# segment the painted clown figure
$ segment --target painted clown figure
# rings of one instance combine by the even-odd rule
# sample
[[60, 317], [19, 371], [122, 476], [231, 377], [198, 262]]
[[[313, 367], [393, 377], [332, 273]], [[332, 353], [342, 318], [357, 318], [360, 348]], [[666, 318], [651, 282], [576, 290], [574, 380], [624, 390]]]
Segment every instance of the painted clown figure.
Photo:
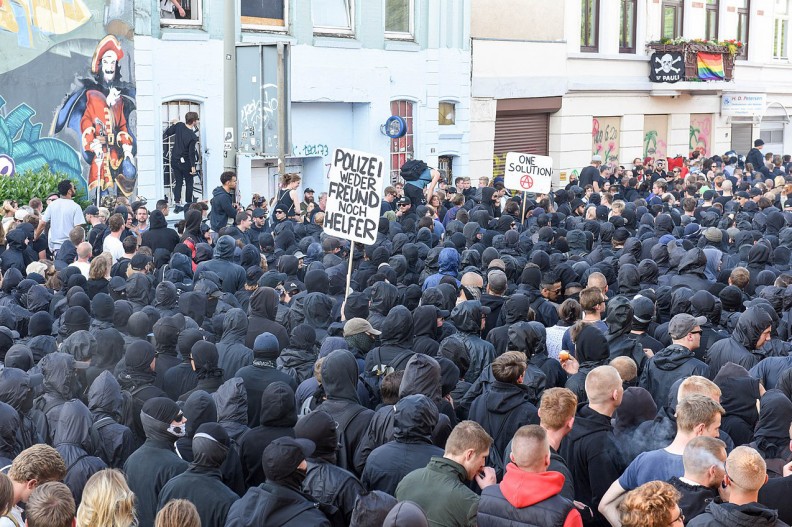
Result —
[[135, 165], [135, 138], [128, 126], [129, 116], [134, 107], [134, 88], [120, 81], [119, 61], [125, 56], [117, 37], [107, 35], [99, 43], [94, 53], [91, 64], [92, 79], [82, 79], [83, 87], [69, 96], [58, 114], [55, 132], [60, 131], [65, 124], [80, 134], [83, 157], [89, 166], [88, 177], [88, 190], [92, 199], [98, 199], [102, 196], [121, 194], [128, 196], [134, 192], [137, 171]]

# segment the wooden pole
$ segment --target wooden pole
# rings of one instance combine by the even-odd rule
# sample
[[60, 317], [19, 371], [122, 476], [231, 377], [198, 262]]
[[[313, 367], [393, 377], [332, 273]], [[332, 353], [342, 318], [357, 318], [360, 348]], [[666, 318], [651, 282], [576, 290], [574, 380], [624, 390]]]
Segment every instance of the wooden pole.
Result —
[[349, 294], [350, 289], [351, 285], [351, 279], [353, 267], [353, 261], [354, 249], [355, 243], [350, 241], [349, 263], [347, 277], [345, 293], [345, 301]]
[[527, 197], [527, 192], [523, 191], [522, 208], [522, 213], [521, 220], [520, 224], [524, 226], [525, 222], [525, 213]]

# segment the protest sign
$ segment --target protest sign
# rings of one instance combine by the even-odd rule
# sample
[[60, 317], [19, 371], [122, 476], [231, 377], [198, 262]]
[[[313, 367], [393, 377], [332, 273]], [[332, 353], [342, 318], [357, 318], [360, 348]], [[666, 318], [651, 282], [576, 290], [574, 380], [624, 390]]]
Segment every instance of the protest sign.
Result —
[[548, 157], [524, 153], [508, 152], [506, 156], [504, 180], [504, 185], [507, 189], [540, 194], [546, 194], [550, 192], [552, 180], [552, 158]]
[[373, 154], [346, 149], [338, 148], [334, 153], [329, 175], [329, 184], [324, 226], [324, 231], [332, 236], [368, 245], [373, 244], [376, 240], [381, 208], [381, 201], [387, 172], [383, 158]]

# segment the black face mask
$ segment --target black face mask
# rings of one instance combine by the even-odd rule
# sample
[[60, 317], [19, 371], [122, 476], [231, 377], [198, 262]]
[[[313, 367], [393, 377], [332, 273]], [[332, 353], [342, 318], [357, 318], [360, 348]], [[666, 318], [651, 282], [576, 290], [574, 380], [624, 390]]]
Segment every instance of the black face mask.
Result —
[[25, 414], [29, 412], [33, 407], [34, 399], [34, 391], [28, 387], [27, 393], [25, 397], [22, 401], [20, 405], [19, 411]]
[[277, 481], [277, 483], [283, 486], [296, 491], [301, 492], [303, 482], [306, 478], [306, 472], [302, 470], [298, 469], [291, 474], [282, 480]]

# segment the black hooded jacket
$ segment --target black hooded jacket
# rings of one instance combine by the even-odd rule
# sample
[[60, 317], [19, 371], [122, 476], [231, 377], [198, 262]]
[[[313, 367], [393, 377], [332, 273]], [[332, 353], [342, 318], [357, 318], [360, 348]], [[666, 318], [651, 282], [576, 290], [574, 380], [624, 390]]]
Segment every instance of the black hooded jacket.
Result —
[[281, 351], [289, 345], [289, 336], [286, 330], [282, 325], [275, 322], [279, 299], [279, 295], [274, 289], [267, 287], [260, 287], [251, 295], [248, 322], [248, 327], [245, 339], [245, 347], [252, 349], [256, 337], [265, 332], [272, 333], [278, 340]]
[[720, 429], [728, 434], [736, 445], [744, 445], [751, 442], [759, 416], [757, 408], [757, 402], [760, 398], [759, 391], [759, 380], [751, 377], [746, 369], [741, 366], [731, 363], [727, 363], [714, 378], [714, 382], [721, 390], [721, 404], [726, 412], [722, 418]]
[[86, 406], [77, 399], [63, 404], [60, 414], [58, 427], [52, 444], [62, 457], [67, 469], [66, 475], [63, 481], [69, 488], [74, 496], [75, 502], [81, 501], [83, 489], [90, 476], [108, 466], [99, 458], [91, 455], [94, 447], [91, 442], [90, 431], [92, 421], [91, 414]]
[[789, 449], [789, 424], [792, 420], [792, 403], [781, 390], [773, 389], [766, 392], [761, 398], [759, 418], [754, 435], [754, 442], [750, 445], [757, 450], [768, 463], [768, 473], [774, 478], [782, 475], [782, 467], [792, 459], [792, 454]]
[[150, 226], [148, 230], [143, 233], [141, 237], [141, 245], [151, 248], [152, 253], [159, 249], [164, 249], [170, 254], [179, 242], [179, 235], [175, 230], [168, 227], [165, 217], [160, 210], [155, 210], [150, 213], [149, 222]]
[[277, 366], [279, 370], [285, 372], [295, 379], [298, 384], [312, 376], [314, 365], [318, 357], [316, 346], [317, 339], [315, 330], [308, 324], [303, 323], [295, 327], [292, 331], [289, 347], [283, 350], [277, 360]]
[[750, 370], [759, 360], [753, 353], [762, 333], [771, 326], [771, 317], [760, 307], [755, 306], [749, 308], [741, 314], [733, 332], [730, 338], [720, 340], [712, 345], [708, 351], [706, 361], [710, 369], [710, 379], [714, 378], [726, 363], [732, 362]]
[[0, 462], [5, 467], [11, 464], [18, 450], [16, 435], [18, 430], [21, 426], [21, 418], [17, 411], [11, 406], [4, 402], [0, 402]]
[[220, 286], [222, 291], [228, 293], [233, 294], [244, 287], [246, 280], [246, 274], [244, 268], [234, 262], [234, 254], [235, 242], [233, 238], [229, 236], [221, 236], [218, 240], [211, 259], [200, 263], [197, 267], [195, 272], [197, 277], [203, 271], [210, 271], [216, 273], [220, 278], [221, 282]]
[[51, 353], [41, 360], [39, 364], [44, 376], [44, 387], [45, 393], [36, 399], [34, 403], [35, 408], [40, 411], [40, 416], [45, 417], [45, 421], [36, 423], [38, 429], [44, 437], [48, 438], [49, 442], [53, 441], [60, 419], [60, 412], [63, 404], [74, 397], [76, 381], [75, 369], [76, 365], [74, 358], [66, 353]]
[[661, 350], [648, 360], [645, 369], [640, 376], [639, 385], [650, 393], [658, 407], [663, 406], [667, 403], [671, 388], [677, 380], [694, 375], [709, 377], [709, 367], [704, 363], [696, 358], [694, 352], [683, 346], [674, 344]]
[[97, 455], [111, 468], [122, 468], [124, 463], [134, 450], [134, 438], [131, 430], [126, 426], [117, 422], [123, 407], [123, 398], [120, 386], [115, 378], [109, 371], [104, 371], [94, 381], [88, 392], [88, 407], [92, 414], [93, 426], [99, 437], [102, 445], [95, 445]]
[[251, 365], [253, 360], [253, 354], [252, 349], [245, 345], [245, 341], [249, 325], [248, 318], [242, 309], [234, 308], [225, 313], [223, 320], [223, 333], [217, 345], [217, 349], [219, 356], [219, 366], [224, 372], [224, 381], [234, 377], [237, 371], [243, 367]]
[[36, 424], [45, 421], [45, 417], [41, 411], [33, 408], [34, 391], [31, 385], [30, 375], [26, 372], [15, 368], [6, 367], [0, 374], [0, 401], [12, 406], [18, 412], [20, 426], [16, 428], [16, 451], [20, 452], [34, 444], [45, 442], [46, 438], [38, 429]]
[[620, 295], [611, 299], [608, 303], [608, 312], [606, 320], [608, 331], [606, 337], [609, 349], [609, 360], [622, 356], [631, 358], [637, 364], [639, 376], [643, 371], [647, 358], [642, 346], [638, 341], [638, 336], [631, 333], [634, 312], [629, 299], [625, 296]]
[[433, 357], [436, 356], [439, 349], [439, 343], [437, 339], [440, 333], [440, 329], [437, 325], [438, 311], [438, 307], [431, 305], [422, 305], [415, 309], [412, 316], [413, 320], [414, 337], [413, 350], [417, 353], [428, 355]]
[[487, 365], [491, 363], [495, 356], [495, 350], [493, 345], [480, 337], [482, 314], [481, 304], [476, 300], [462, 302], [456, 305], [451, 314], [452, 321], [458, 332], [448, 337], [441, 343], [441, 347], [445, 346], [447, 340], [454, 339], [462, 343], [467, 351], [470, 362], [469, 368], [465, 375], [465, 381], [473, 383], [479, 377]]
[[380, 336], [381, 346], [374, 348], [366, 354], [365, 367], [365, 372], [371, 372], [378, 368], [396, 370], [403, 370], [413, 353], [413, 336], [414, 330], [412, 313], [405, 307], [400, 305], [391, 309], [381, 325], [382, 334]]
[[609, 349], [607, 340], [600, 330], [595, 325], [588, 325], [580, 331], [578, 336], [575, 349], [576, 357], [580, 364], [579, 371], [575, 374], [570, 376], [565, 386], [578, 396], [578, 401], [583, 401], [587, 400], [585, 389], [585, 379], [588, 373], [598, 366], [607, 364], [609, 356]]
[[787, 527], [786, 523], [778, 519], [778, 512], [755, 502], [739, 506], [729, 503], [722, 503], [713, 500], [707, 506], [704, 512], [691, 520], [687, 525], [691, 527], [723, 527], [740, 526], [763, 527]]
[[240, 454], [246, 486], [250, 487], [258, 485], [264, 482], [265, 478], [261, 462], [263, 451], [274, 439], [285, 436], [294, 437], [294, 426], [297, 421], [294, 392], [289, 386], [281, 382], [273, 382], [264, 391], [261, 396], [261, 412], [259, 424], [243, 435], [240, 441]]
[[397, 288], [393, 285], [383, 281], [375, 283], [371, 290], [371, 300], [368, 320], [371, 324], [373, 328], [381, 331], [385, 319], [388, 314], [397, 304], [399, 300], [399, 293]]
[[440, 415], [434, 403], [424, 395], [416, 394], [404, 397], [396, 405], [393, 414], [393, 440], [374, 449], [368, 457], [361, 478], [364, 485], [370, 490], [379, 490], [394, 496], [398, 484], [402, 478], [414, 470], [425, 467], [432, 456], [443, 456], [443, 450], [432, 443], [432, 434]]

